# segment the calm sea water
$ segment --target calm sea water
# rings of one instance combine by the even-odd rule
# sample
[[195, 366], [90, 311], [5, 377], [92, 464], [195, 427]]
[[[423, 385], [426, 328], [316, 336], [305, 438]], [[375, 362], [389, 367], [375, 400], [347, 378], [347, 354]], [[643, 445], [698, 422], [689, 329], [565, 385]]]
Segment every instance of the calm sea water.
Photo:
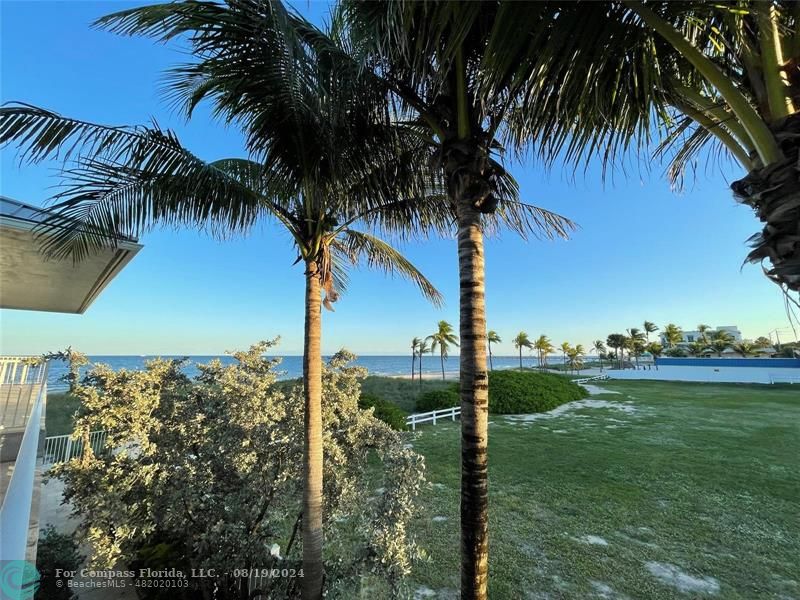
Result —
[[[359, 356], [355, 363], [366, 368], [370, 374], [387, 376], [410, 375], [411, 369], [411, 356]], [[106, 364], [115, 370], [122, 369], [142, 369], [147, 361], [157, 356], [137, 356], [109, 355], [109, 356], [89, 356], [91, 363]], [[278, 369], [281, 379], [299, 378], [302, 374], [302, 356], [282, 356]], [[186, 358], [190, 361], [185, 368], [185, 372], [189, 377], [199, 374], [196, 363], [206, 363], [217, 357], [226, 365], [235, 362], [231, 356], [172, 356], [162, 355], [161, 358], [169, 359], [176, 358]], [[67, 364], [55, 361], [50, 364], [48, 379], [49, 390], [57, 390], [66, 389], [66, 384], [60, 379], [67, 371]], [[519, 356], [493, 356], [494, 369], [505, 369], [519, 366]], [[427, 355], [423, 361], [423, 374], [441, 374], [440, 357]], [[459, 361], [457, 356], [451, 356], [445, 363], [445, 373], [458, 373]], [[523, 356], [523, 366], [536, 366], [534, 358]], [[82, 375], [87, 371], [86, 366], [82, 371]]]

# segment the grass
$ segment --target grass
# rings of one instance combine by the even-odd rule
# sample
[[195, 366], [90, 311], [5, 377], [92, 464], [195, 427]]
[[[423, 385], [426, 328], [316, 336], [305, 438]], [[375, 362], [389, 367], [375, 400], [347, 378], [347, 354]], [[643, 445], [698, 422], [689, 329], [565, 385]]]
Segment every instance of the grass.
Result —
[[46, 416], [45, 420], [47, 436], [56, 436], [72, 433], [73, 429], [73, 416], [80, 406], [80, 401], [66, 392], [52, 392], [47, 395]]
[[[498, 416], [490, 417], [490, 598], [586, 598], [591, 597], [696, 598], [714, 594], [720, 598], [797, 597], [800, 593], [795, 561], [800, 554], [799, 513], [800, 399], [795, 388], [631, 381], [602, 383], [603, 388], [621, 393], [591, 398], [605, 401], [606, 407], [580, 408], [556, 417], [525, 422]], [[447, 423], [419, 429], [413, 447], [425, 456], [429, 482], [421, 501], [422, 511], [412, 530], [430, 557], [413, 571], [413, 588], [430, 588], [441, 598], [455, 597], [458, 588], [459, 424]]]
[[452, 381], [432, 380], [423, 379], [421, 386], [419, 381], [413, 381], [409, 379], [374, 376], [368, 376], [362, 384], [362, 392], [376, 395], [395, 404], [403, 410], [409, 413], [415, 412], [415, 405], [417, 397], [422, 393], [432, 390], [444, 389], [453, 383]]

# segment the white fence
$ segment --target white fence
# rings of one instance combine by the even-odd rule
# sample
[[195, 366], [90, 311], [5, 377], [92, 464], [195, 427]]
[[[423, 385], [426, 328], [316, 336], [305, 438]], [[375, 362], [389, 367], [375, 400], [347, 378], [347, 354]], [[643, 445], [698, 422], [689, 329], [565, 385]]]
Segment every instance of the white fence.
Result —
[[[45, 441], [44, 460], [44, 464], [49, 466], [59, 463], [68, 461], [73, 458], [80, 457], [83, 453], [84, 440], [79, 438], [73, 440], [72, 435], [61, 435], [57, 436], [47, 437]], [[99, 454], [103, 449], [107, 435], [107, 431], [100, 430], [89, 433], [89, 437], [90, 447], [95, 454]]]
[[406, 425], [410, 426], [412, 430], [415, 430], [417, 424], [431, 422], [435, 425], [438, 420], [449, 418], [454, 422], [456, 417], [461, 415], [461, 407], [452, 407], [450, 408], [443, 409], [422, 413], [410, 414], [406, 419]]
[[609, 379], [609, 375], [603, 374], [605, 375], [601, 375], [584, 378], [575, 379], [571, 381], [578, 384], [583, 383], [587, 383], [592, 381], [605, 380]]

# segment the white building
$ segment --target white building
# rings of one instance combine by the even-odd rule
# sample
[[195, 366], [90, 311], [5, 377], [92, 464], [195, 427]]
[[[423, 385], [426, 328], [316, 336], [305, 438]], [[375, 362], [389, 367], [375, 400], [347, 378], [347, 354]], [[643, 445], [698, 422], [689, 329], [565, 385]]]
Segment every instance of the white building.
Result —
[[[709, 339], [713, 338], [715, 332], [724, 331], [728, 333], [733, 339], [735, 344], [743, 340], [741, 332], [737, 326], [731, 325], [729, 326], [719, 326], [715, 328], [711, 328], [705, 332], [706, 338]], [[690, 344], [700, 340], [704, 334], [697, 330], [682, 330], [683, 337], [679, 344]], [[667, 346], [667, 343], [663, 333], [659, 335], [662, 345]]]

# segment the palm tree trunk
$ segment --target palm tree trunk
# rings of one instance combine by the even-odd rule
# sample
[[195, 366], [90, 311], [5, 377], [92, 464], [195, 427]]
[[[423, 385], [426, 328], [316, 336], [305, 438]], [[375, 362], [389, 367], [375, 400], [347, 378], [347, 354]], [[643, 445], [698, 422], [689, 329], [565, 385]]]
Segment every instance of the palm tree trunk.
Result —
[[488, 344], [489, 360], [490, 366], [490, 370], [493, 371], [493, 363], [491, 347], [491, 343]]
[[522, 369], [522, 348], [520, 345], [519, 352], [519, 361], [520, 369]]
[[445, 378], [444, 359], [444, 354], [442, 351], [440, 354], [440, 359], [442, 375], [442, 379], [444, 382]]
[[415, 374], [416, 353], [416, 352], [412, 350], [412, 369], [411, 373], [412, 377], [412, 382], [413, 382]]
[[323, 536], [322, 521], [323, 499], [323, 451], [321, 397], [322, 393], [321, 320], [321, 288], [317, 262], [310, 259], [307, 263], [306, 280], [304, 351], [303, 367], [305, 415], [303, 516], [302, 521], [303, 563], [304, 576], [301, 581], [303, 600], [319, 600], [322, 596], [323, 576]]
[[420, 388], [422, 387], [423, 375], [423, 352], [420, 352], [419, 359], [420, 364], [419, 371], [419, 384]]
[[483, 236], [480, 225], [480, 215], [467, 199], [459, 198], [457, 203], [460, 294], [460, 326], [461, 348], [460, 368], [462, 477], [461, 482], [461, 599], [466, 600], [483, 600], [487, 598], [488, 568], [488, 379], [486, 359], [485, 276]]

